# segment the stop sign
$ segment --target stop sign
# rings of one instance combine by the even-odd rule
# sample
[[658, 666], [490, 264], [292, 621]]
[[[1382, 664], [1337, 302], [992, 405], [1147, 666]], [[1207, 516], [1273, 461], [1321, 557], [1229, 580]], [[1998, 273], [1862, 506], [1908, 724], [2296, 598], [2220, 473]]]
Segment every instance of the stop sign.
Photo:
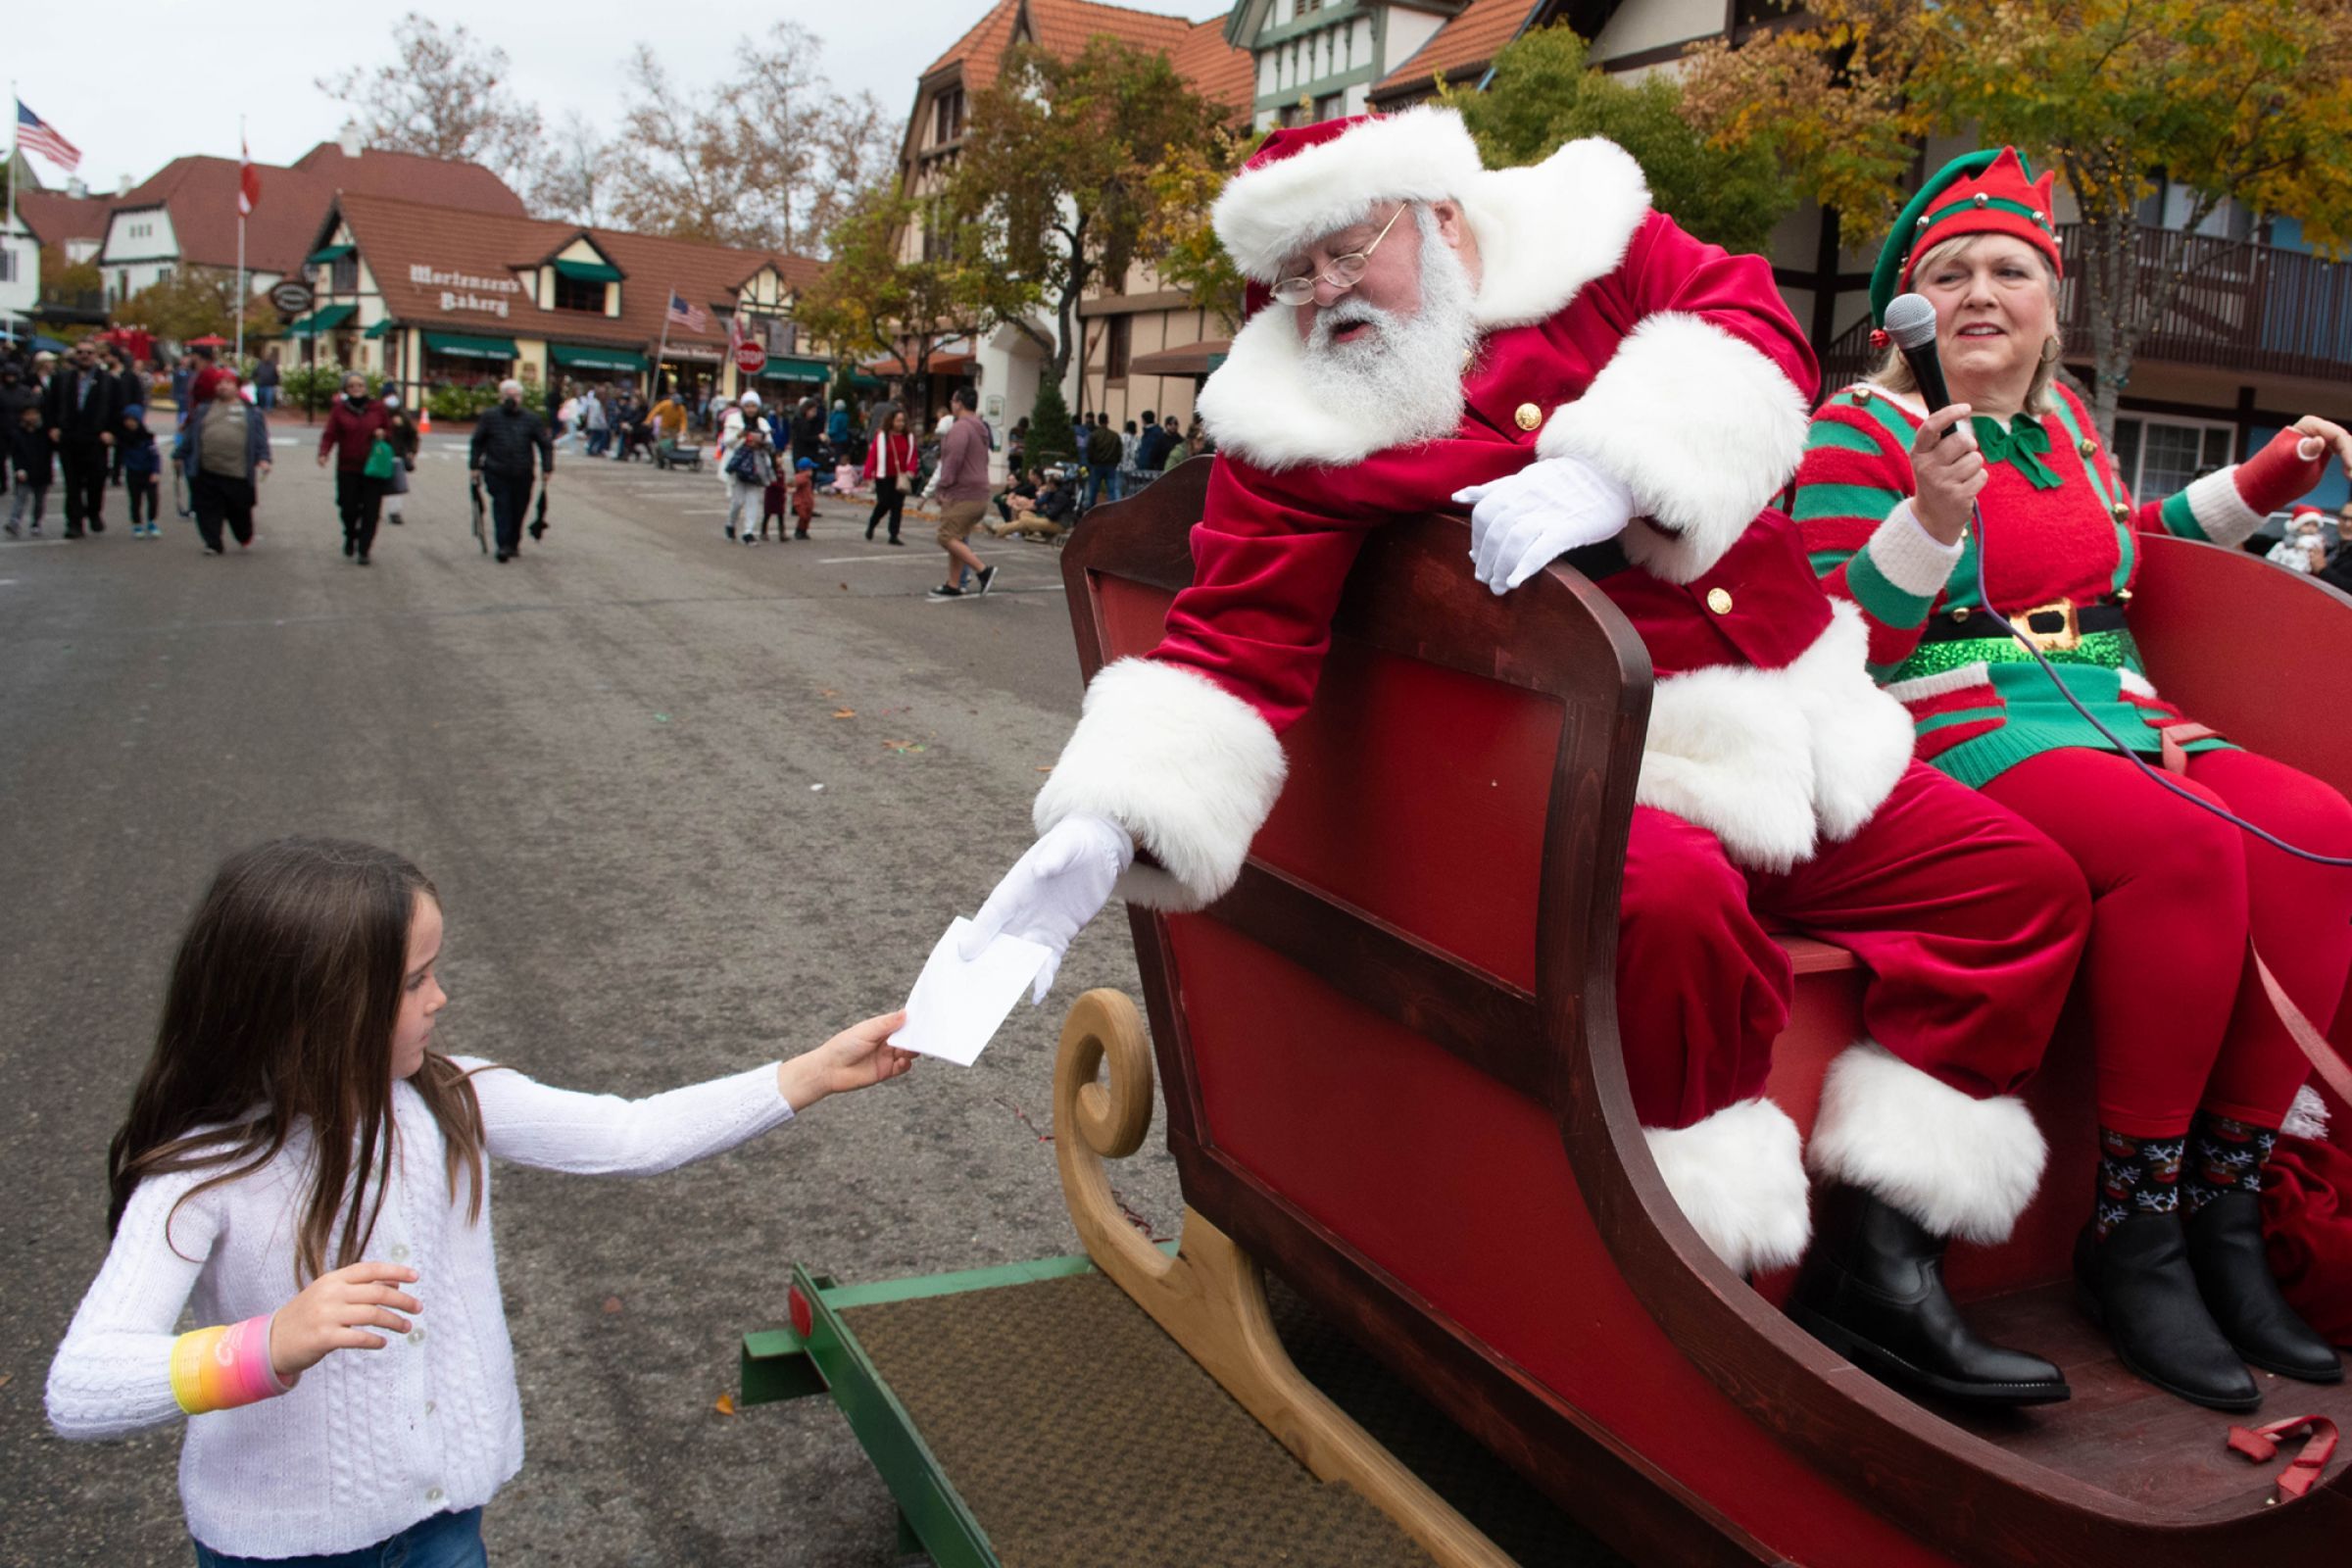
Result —
[[748, 341], [738, 345], [734, 351], [734, 364], [741, 373], [748, 375], [756, 374], [763, 368], [768, 357], [764, 347], [758, 343]]

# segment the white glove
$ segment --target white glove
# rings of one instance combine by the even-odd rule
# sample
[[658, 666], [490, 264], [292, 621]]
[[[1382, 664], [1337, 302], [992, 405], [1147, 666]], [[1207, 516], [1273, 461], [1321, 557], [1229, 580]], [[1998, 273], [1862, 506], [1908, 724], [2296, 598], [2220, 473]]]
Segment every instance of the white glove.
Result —
[[1032, 1002], [1043, 1003], [1072, 939], [1106, 904], [1117, 880], [1132, 864], [1135, 851], [1131, 837], [1120, 825], [1101, 816], [1078, 814], [1066, 817], [1045, 833], [1015, 863], [981, 906], [957, 954], [968, 963], [1001, 933], [1008, 933], [1046, 946], [1051, 955], [1034, 982]]
[[1471, 555], [1476, 576], [1497, 596], [1518, 586], [1564, 552], [1613, 538], [1627, 526], [1634, 513], [1633, 497], [1627, 485], [1580, 458], [1566, 457], [1537, 461], [1515, 474], [1455, 492], [1454, 502], [1473, 507]]

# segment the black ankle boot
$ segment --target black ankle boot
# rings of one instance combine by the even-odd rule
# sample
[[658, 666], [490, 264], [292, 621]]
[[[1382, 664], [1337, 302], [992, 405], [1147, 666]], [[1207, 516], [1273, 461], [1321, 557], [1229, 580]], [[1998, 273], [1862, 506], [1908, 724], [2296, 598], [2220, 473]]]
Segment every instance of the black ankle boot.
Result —
[[1990, 1344], [1973, 1332], [1944, 1289], [1940, 1268], [1946, 1241], [1860, 1188], [1841, 1184], [1819, 1198], [1814, 1238], [1789, 1299], [1788, 1312], [1800, 1325], [1860, 1367], [1882, 1378], [1973, 1403], [2010, 1405], [2055, 1402], [2072, 1396], [2059, 1368], [2037, 1356]]
[[2144, 1380], [2190, 1402], [2230, 1412], [2251, 1411], [2261, 1405], [2261, 1392], [2203, 1302], [2188, 1260], [2185, 1231], [2177, 1213], [2138, 1214], [2117, 1223], [2102, 1242], [2087, 1225], [2077, 1242], [2075, 1267], [2082, 1309], [2106, 1330], [2124, 1365]]
[[2302, 1320], [2282, 1296], [2269, 1267], [2261, 1229], [2259, 1197], [2238, 1191], [2207, 1200], [2185, 1225], [2187, 1259], [2205, 1305], [2226, 1339], [2245, 1362], [2273, 1373], [2316, 1383], [2336, 1383], [2344, 1377], [2337, 1351]]

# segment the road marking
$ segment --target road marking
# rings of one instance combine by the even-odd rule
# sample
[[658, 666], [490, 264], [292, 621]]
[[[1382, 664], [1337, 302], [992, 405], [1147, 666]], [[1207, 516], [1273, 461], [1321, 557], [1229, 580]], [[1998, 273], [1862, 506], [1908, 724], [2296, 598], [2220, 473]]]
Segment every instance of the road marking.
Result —
[[921, 564], [937, 569], [938, 564], [929, 561], [926, 554], [912, 556], [899, 555], [864, 555], [842, 558], [817, 558], [816, 564]]

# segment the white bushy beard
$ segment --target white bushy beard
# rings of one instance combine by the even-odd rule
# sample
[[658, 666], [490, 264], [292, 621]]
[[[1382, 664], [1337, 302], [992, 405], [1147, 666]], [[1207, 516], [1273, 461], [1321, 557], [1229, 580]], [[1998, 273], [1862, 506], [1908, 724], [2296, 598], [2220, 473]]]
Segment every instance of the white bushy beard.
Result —
[[[1461, 371], [1479, 334], [1473, 317], [1475, 292], [1463, 262], [1445, 241], [1424, 208], [1412, 214], [1420, 234], [1420, 308], [1410, 317], [1380, 309], [1350, 295], [1318, 312], [1301, 345], [1315, 394], [1329, 412], [1355, 429], [1382, 432], [1382, 447], [1412, 444], [1450, 434], [1459, 427], [1464, 406]], [[1332, 341], [1336, 333], [1358, 323], [1371, 323], [1373, 331], [1346, 343]]]

